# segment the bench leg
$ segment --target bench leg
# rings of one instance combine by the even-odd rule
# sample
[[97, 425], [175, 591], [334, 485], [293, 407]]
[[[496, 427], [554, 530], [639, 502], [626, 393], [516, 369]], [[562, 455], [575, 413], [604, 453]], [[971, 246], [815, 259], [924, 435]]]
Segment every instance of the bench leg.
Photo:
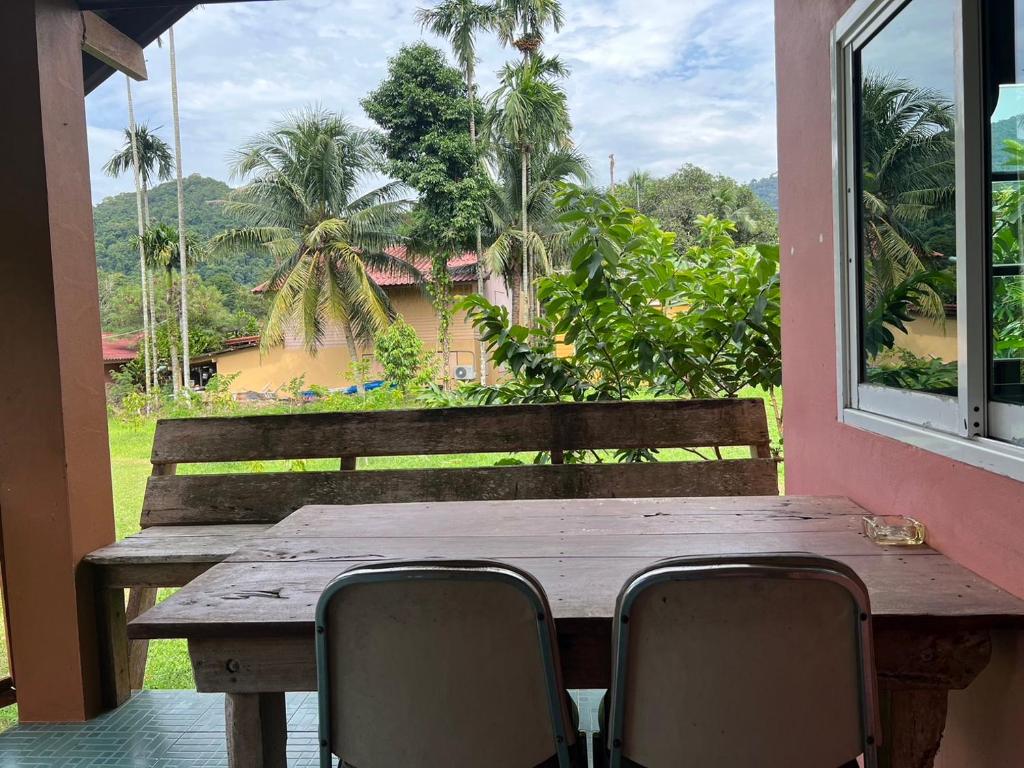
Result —
[[98, 587], [97, 592], [97, 622], [100, 657], [103, 707], [110, 709], [120, 706], [130, 697], [131, 691], [129, 676], [129, 659], [124, 590], [119, 588]]
[[[131, 640], [129, 644], [129, 677], [131, 690], [141, 690], [144, 684], [149, 642], [148, 640]], [[131, 621], [155, 605], [158, 589], [150, 587], [137, 587], [130, 590], [126, 615], [127, 621]]]
[[225, 697], [225, 706], [228, 762], [229, 768], [286, 768], [287, 723], [284, 693], [237, 694], [227, 693]]

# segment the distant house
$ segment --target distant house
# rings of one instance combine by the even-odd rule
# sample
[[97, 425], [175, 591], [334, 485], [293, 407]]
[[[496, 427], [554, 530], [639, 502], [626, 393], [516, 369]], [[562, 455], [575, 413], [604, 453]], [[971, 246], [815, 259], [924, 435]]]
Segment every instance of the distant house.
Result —
[[120, 334], [102, 333], [102, 347], [104, 374], [107, 382], [112, 382], [112, 373], [121, 370], [138, 356], [138, 348], [142, 334], [132, 334], [127, 336]]
[[[327, 330], [323, 345], [314, 357], [305, 349], [301, 329], [297, 327], [286, 333], [283, 345], [261, 354], [259, 336], [228, 340], [223, 350], [195, 357], [191, 376], [196, 384], [204, 383], [214, 373], [229, 376], [237, 375], [230, 388], [235, 393], [276, 391], [297, 377], [304, 376], [306, 384], [338, 389], [352, 385], [351, 364], [343, 329], [339, 326]], [[438, 321], [429, 297], [411, 275], [371, 271], [372, 278], [384, 289], [397, 313], [416, 330], [428, 350], [439, 350]], [[458, 312], [451, 325], [451, 342], [448, 374], [454, 376], [458, 367], [478, 375], [480, 363], [473, 330], [464, 313]], [[475, 293], [477, 289], [477, 257], [475, 253], [466, 253], [451, 260], [449, 267], [457, 296]], [[486, 280], [484, 294], [492, 303], [509, 306], [509, 298], [502, 278], [492, 276]], [[429, 272], [429, 262], [425, 259], [414, 262], [421, 273]], [[361, 351], [365, 360], [373, 362], [373, 349], [364, 347]], [[400, 258], [405, 258], [404, 248], [394, 248], [389, 253]], [[254, 290], [261, 293], [264, 285]]]

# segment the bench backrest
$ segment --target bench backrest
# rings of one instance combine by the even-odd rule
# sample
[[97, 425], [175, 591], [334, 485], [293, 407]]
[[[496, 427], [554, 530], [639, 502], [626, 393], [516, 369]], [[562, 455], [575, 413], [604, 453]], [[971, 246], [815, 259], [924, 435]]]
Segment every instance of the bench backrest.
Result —
[[[303, 505], [544, 498], [758, 495], [778, 494], [777, 470], [769, 448], [769, 436], [763, 401], [756, 399], [566, 403], [562, 404], [161, 420], [157, 426], [152, 455], [153, 470], [143, 507], [142, 526], [186, 524], [275, 523]], [[551, 464], [450, 469], [355, 470], [356, 457], [371, 457], [521, 452], [550, 451]], [[748, 446], [751, 458], [716, 461], [661, 462], [641, 464], [563, 464], [565, 452], [578, 450], [714, 448]], [[338, 458], [339, 471], [175, 475], [177, 464]]]

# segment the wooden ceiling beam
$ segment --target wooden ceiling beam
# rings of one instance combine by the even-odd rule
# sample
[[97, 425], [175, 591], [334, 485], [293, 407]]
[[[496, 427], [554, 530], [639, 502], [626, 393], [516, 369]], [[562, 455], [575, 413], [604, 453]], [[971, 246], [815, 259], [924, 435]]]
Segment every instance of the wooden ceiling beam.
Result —
[[144, 81], [148, 79], [147, 67], [142, 46], [110, 24], [95, 13], [87, 11], [83, 13], [84, 31], [82, 51], [137, 81]]

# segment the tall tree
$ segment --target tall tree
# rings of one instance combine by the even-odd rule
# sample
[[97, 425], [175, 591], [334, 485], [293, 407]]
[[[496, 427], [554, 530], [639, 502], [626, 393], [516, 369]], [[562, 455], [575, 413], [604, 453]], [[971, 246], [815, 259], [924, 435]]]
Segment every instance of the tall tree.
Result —
[[442, 51], [422, 43], [405, 47], [389, 62], [388, 77], [362, 102], [366, 112], [383, 130], [381, 144], [388, 160], [387, 171], [420, 193], [411, 220], [410, 243], [430, 257], [432, 275], [428, 285], [439, 320], [441, 348], [446, 379], [449, 374], [449, 359], [451, 304], [451, 279], [448, 266], [452, 258], [465, 249], [481, 219], [488, 183], [473, 143], [465, 128], [475, 106], [459, 71], [447, 64]]
[[556, 222], [555, 194], [559, 184], [565, 182], [584, 184], [591, 178], [587, 158], [573, 147], [544, 148], [535, 154], [530, 164], [529, 194], [525, 197], [530, 228], [528, 248], [521, 221], [524, 196], [520, 173], [521, 165], [519, 153], [514, 147], [503, 145], [496, 150], [493, 162], [495, 178], [486, 206], [490, 246], [485, 253], [489, 268], [504, 277], [506, 284], [512, 287], [512, 305], [514, 310], [521, 301], [522, 258], [524, 253], [532, 255], [531, 274], [548, 273], [564, 265], [568, 250], [567, 231]]
[[146, 254], [142, 240], [145, 230], [140, 165], [133, 97], [131, 85], [131, 78], [126, 75], [127, 98], [131, 141], [133, 175], [136, 191], [137, 227], [141, 293], [141, 306], [143, 318], [143, 333], [141, 341], [143, 350], [144, 372], [144, 389], [147, 396], [151, 393], [154, 383], [155, 360], [151, 360], [151, 328], [148, 302]]
[[524, 58], [537, 55], [545, 37], [546, 29], [551, 26], [556, 32], [560, 30], [564, 22], [564, 14], [559, 0], [498, 0], [497, 5], [498, 18], [497, 27], [499, 36], [503, 43], [514, 46], [523, 54]]
[[387, 254], [385, 248], [402, 242], [400, 231], [409, 203], [401, 198], [402, 185], [393, 182], [359, 195], [359, 190], [380, 165], [381, 157], [370, 133], [356, 128], [337, 114], [316, 108], [291, 117], [245, 144], [233, 162], [232, 175], [247, 182], [222, 202], [226, 211], [246, 224], [213, 237], [212, 252], [261, 252], [271, 254], [277, 265], [266, 287], [272, 301], [261, 341], [264, 349], [283, 343], [285, 331], [298, 323], [310, 354], [316, 354], [331, 323], [341, 324], [352, 362], [359, 361], [359, 347], [387, 325], [394, 315], [386, 294], [374, 280], [373, 271], [418, 273], [408, 261]]
[[519, 65], [507, 64], [500, 73], [500, 85], [490, 98], [486, 126], [491, 141], [496, 144], [505, 144], [515, 149], [520, 159], [521, 209], [520, 221], [523, 247], [521, 295], [527, 297], [525, 312], [515, 305], [512, 311], [532, 325], [533, 303], [529, 265], [538, 254], [533, 253], [534, 241], [531, 237], [528, 206], [529, 194], [529, 171], [531, 156], [534, 152], [552, 146], [568, 146], [571, 127], [565, 92], [557, 80], [567, 75], [568, 71], [557, 57], [548, 58], [536, 52]]
[[[470, 0], [444, 0], [432, 9], [418, 9], [417, 18], [422, 27], [441, 37], [448, 39], [465, 78], [468, 96], [472, 107], [469, 114], [469, 125], [470, 137], [475, 150], [477, 146], [476, 39], [477, 32], [494, 30], [498, 18], [497, 7], [492, 4], [483, 4]], [[479, 220], [475, 229], [477, 262], [477, 291], [483, 296], [485, 285], [482, 230]], [[479, 332], [475, 333], [480, 366], [479, 377], [481, 384], [486, 385], [486, 368], [485, 351]]]
[[182, 153], [179, 109], [177, 67], [174, 28], [172, 25], [168, 31], [173, 125], [175, 148], [179, 246], [180, 296], [180, 325], [182, 344], [182, 386], [186, 391], [191, 388], [191, 384], [187, 265], [187, 234], [186, 229]]
[[[137, 153], [141, 192], [143, 232], [150, 224], [149, 192], [155, 181], [164, 181], [170, 179], [172, 173], [173, 155], [169, 146], [155, 131], [151, 131], [144, 123], [125, 130], [125, 144], [110, 158], [103, 170], [109, 175], [116, 177], [135, 169], [135, 157]], [[152, 275], [147, 273], [144, 278], [151, 333], [149, 339], [150, 346], [152, 387], [157, 387], [158, 356], [155, 340], [155, 291]]]

